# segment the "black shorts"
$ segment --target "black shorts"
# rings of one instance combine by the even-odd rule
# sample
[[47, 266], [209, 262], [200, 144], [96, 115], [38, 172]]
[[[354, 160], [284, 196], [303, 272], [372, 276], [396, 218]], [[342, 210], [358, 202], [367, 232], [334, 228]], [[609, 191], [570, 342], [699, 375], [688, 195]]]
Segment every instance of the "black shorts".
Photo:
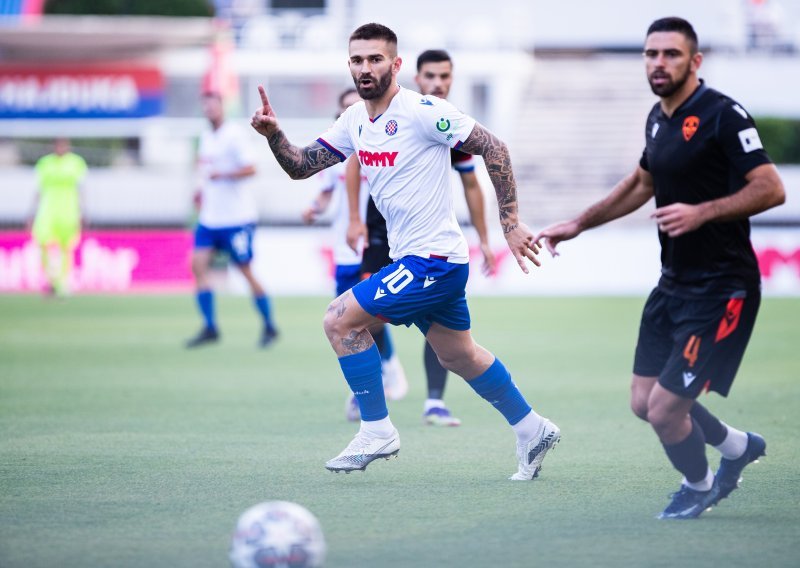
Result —
[[364, 249], [361, 265], [361, 278], [365, 279], [393, 262], [389, 255], [388, 232], [386, 222], [384, 218], [378, 210], [371, 195], [367, 203], [366, 218], [366, 225], [368, 236], [368, 242], [369, 246]]
[[758, 290], [737, 292], [726, 299], [685, 299], [668, 295], [656, 288], [649, 296], [642, 315], [633, 371], [637, 376], [658, 377], [659, 385], [681, 397], [694, 399], [704, 390], [713, 390], [724, 396], [728, 394], [742, 359], [754, 326], [762, 295]]
[[363, 280], [371, 275], [378, 272], [382, 268], [392, 263], [389, 253], [389, 245], [385, 242], [381, 243], [373, 242], [371, 238], [370, 246], [364, 249], [361, 264], [361, 275]]

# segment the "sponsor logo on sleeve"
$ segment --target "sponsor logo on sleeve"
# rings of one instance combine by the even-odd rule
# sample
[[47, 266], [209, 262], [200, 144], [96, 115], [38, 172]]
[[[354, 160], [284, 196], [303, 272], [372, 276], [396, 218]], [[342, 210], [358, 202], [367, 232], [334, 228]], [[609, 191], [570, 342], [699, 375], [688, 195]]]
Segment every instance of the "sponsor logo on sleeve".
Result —
[[436, 123], [436, 127], [438, 131], [443, 133], [448, 131], [450, 129], [451, 125], [451, 124], [450, 120], [444, 118], [440, 118], [438, 122]]
[[743, 149], [745, 153], [748, 153], [756, 150], [763, 149], [763, 146], [757, 131], [755, 128], [749, 128], [739, 132], [738, 135]]

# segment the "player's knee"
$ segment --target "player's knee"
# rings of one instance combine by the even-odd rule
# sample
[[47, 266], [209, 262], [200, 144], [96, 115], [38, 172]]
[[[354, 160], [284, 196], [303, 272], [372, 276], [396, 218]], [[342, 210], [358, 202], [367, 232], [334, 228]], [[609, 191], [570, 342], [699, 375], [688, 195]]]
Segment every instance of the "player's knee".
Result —
[[644, 421], [648, 421], [648, 408], [647, 401], [643, 400], [638, 397], [632, 396], [630, 403], [631, 409], [635, 416], [639, 418]]
[[207, 271], [207, 266], [205, 260], [200, 257], [196, 256], [192, 258], [191, 266], [194, 277], [198, 280], [204, 279]]
[[447, 370], [463, 377], [473, 377], [480, 373], [479, 369], [485, 369], [485, 365], [481, 365], [475, 356], [474, 350], [467, 351], [458, 349], [446, 350], [436, 354], [441, 365]]
[[437, 354], [438, 360], [442, 367], [449, 371], [458, 373], [459, 369], [459, 357], [449, 356], [446, 354]]
[[350, 336], [354, 329], [336, 308], [333, 302], [330, 305], [323, 318], [323, 328], [326, 335], [331, 344], [342, 338]]
[[326, 335], [331, 343], [341, 329], [341, 319], [337, 317], [333, 309], [333, 305], [331, 303], [323, 318], [323, 328]]
[[654, 406], [656, 407], [651, 407], [646, 410], [647, 420], [657, 433], [669, 432], [674, 425], [674, 416], [665, 409]]

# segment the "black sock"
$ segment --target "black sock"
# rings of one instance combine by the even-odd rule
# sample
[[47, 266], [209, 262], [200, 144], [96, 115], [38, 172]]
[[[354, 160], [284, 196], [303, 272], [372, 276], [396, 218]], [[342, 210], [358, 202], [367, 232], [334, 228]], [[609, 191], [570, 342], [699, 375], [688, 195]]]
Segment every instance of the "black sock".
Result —
[[718, 446], [725, 440], [728, 431], [726, 426], [703, 406], [696, 401], [690, 409], [690, 415], [695, 422], [699, 425], [703, 432], [706, 443], [712, 446]]
[[446, 382], [448, 372], [440, 363], [436, 354], [430, 344], [426, 340], [424, 354], [424, 361], [427, 380], [428, 396], [429, 399], [442, 399], [444, 393]]
[[708, 470], [708, 462], [705, 453], [705, 439], [702, 430], [695, 420], [692, 420], [692, 429], [688, 437], [677, 444], [669, 445], [662, 444], [667, 455], [674, 467], [691, 483], [696, 483], [702, 481], [706, 477]]
[[383, 354], [385, 350], [385, 346], [386, 336], [385, 327], [381, 326], [380, 330], [376, 332], [372, 333], [373, 339], [380, 353]]

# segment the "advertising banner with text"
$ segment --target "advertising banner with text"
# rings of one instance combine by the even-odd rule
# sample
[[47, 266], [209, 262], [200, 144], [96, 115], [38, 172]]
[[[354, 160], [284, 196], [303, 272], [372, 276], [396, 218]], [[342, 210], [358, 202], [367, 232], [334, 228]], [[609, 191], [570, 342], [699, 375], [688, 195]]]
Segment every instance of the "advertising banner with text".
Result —
[[164, 102], [164, 80], [159, 68], [122, 62], [114, 65], [92, 66], [18, 65], [0, 64], [0, 119], [41, 118], [61, 119], [92, 118], [137, 118], [161, 115]]
[[[498, 269], [491, 275], [482, 274], [482, 256], [471, 231], [466, 231], [471, 243], [468, 293], [480, 295], [646, 295], [658, 282], [660, 265], [658, 241], [654, 230], [600, 228], [559, 245], [559, 257], [553, 258], [544, 250], [540, 255], [542, 267], [529, 266], [530, 274], [524, 275], [499, 234], [493, 244]], [[108, 231], [85, 231], [76, 255], [71, 287], [75, 293], [191, 292], [193, 286], [190, 264], [193, 234], [185, 230], [135, 231]], [[334, 295], [333, 262], [328, 228], [262, 228], [256, 233], [254, 271], [271, 294], [281, 295]], [[775, 229], [755, 228], [752, 239], [761, 269], [764, 295], [800, 296], [800, 229]], [[38, 247], [25, 232], [0, 232], [0, 293], [41, 291], [45, 284]], [[247, 293], [247, 284], [234, 268], [223, 266], [214, 282], [221, 292]]]

